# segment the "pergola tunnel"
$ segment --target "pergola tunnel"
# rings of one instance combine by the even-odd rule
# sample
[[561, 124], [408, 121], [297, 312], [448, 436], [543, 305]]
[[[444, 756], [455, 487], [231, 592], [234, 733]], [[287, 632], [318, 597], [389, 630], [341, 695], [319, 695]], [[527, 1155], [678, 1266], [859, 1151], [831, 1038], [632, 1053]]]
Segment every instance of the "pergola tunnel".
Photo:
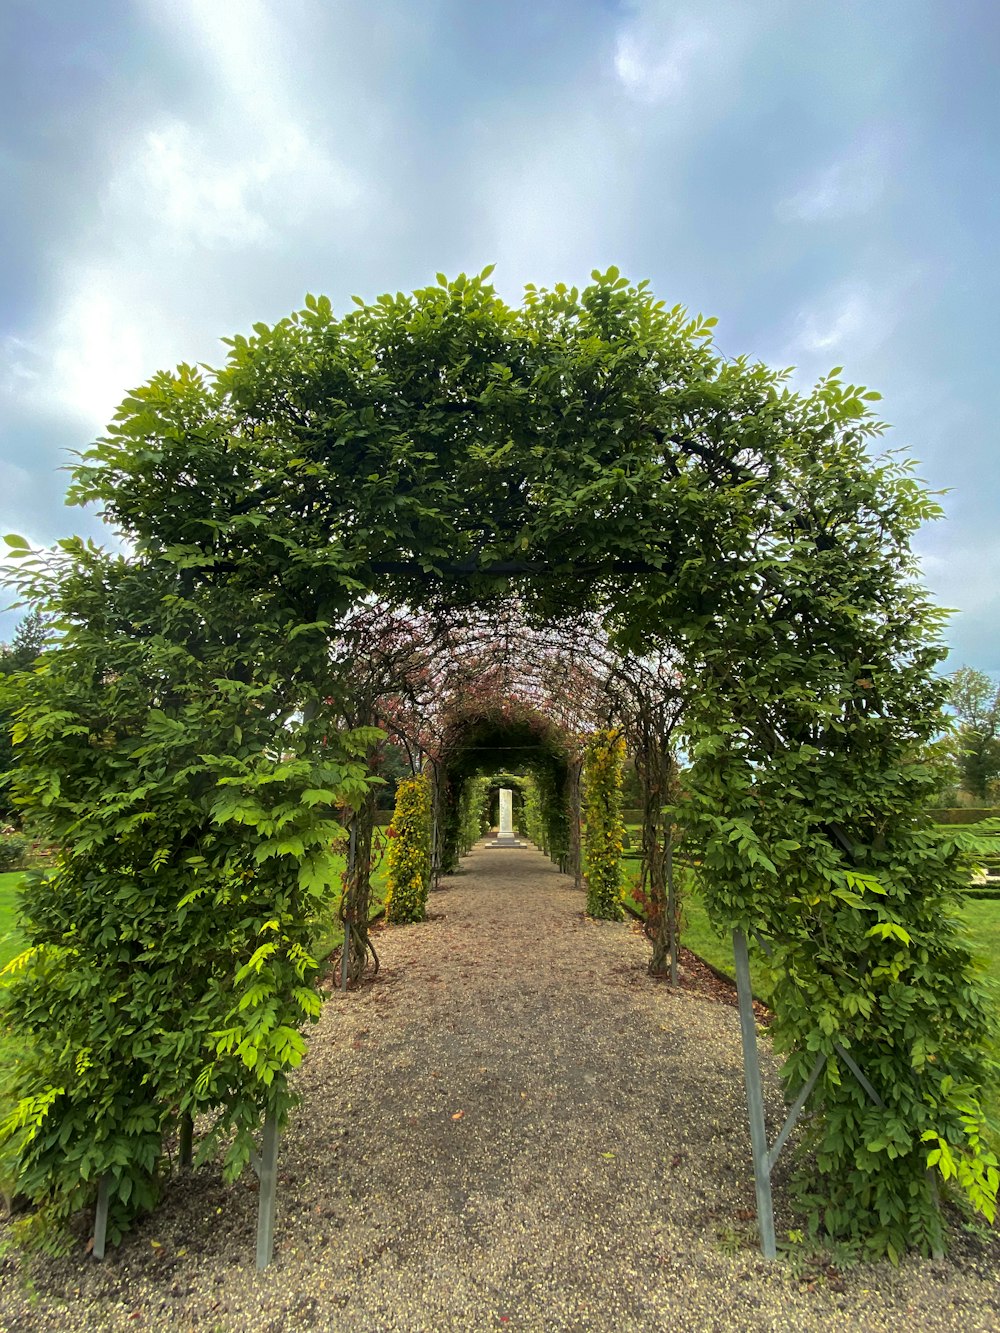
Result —
[[[52, 616], [51, 642], [39, 665], [4, 684], [17, 711], [15, 795], [28, 822], [58, 850], [54, 870], [24, 890], [25, 952], [11, 967], [2, 1020], [19, 1038], [11, 1108], [0, 1125], [0, 1167], [30, 1206], [17, 1225], [22, 1239], [50, 1245], [80, 1210], [97, 1206], [97, 1247], [118, 1242], [167, 1189], [174, 1137], [234, 1178], [251, 1165], [262, 1177], [258, 1263], [271, 1257], [276, 1151], [296, 1099], [290, 1078], [323, 1003], [315, 942], [338, 914], [346, 929], [340, 983], [358, 987], [377, 964], [370, 876], [382, 774], [402, 765], [387, 859], [386, 917], [394, 931], [425, 915], [428, 891], [480, 834], [490, 786], [518, 786], [528, 835], [583, 889], [591, 916], [621, 917], [621, 795], [616, 775], [627, 753], [641, 806], [638, 840], [655, 972], [670, 980], [677, 911], [669, 892], [675, 856], [695, 879], [712, 921], [734, 935], [762, 1246], [771, 1255], [769, 1173], [794, 1122], [798, 1205], [810, 1231], [876, 1256], [943, 1248], [947, 1198], [993, 1218], [999, 1176], [990, 1143], [995, 1018], [962, 935], [956, 904], [976, 849], [968, 834], [935, 831], [923, 809], [939, 782], [933, 740], [943, 725], [942, 616], [919, 584], [910, 542], [919, 525], [939, 512], [897, 453], [877, 455], [876, 396], [832, 373], [807, 394], [792, 391], [785, 374], [715, 350], [711, 326], [608, 269], [584, 288], [527, 289], [520, 307], [506, 304], [483, 273], [335, 312], [326, 298], [230, 344], [222, 368], [181, 366], [134, 390], [74, 472], [71, 500], [96, 504], [122, 537], [124, 554], [73, 538], [49, 552], [15, 546], [19, 592]], [[792, 1110], [776, 1144], [764, 1137], [747, 966], [747, 944], [768, 954], [774, 1041]]]

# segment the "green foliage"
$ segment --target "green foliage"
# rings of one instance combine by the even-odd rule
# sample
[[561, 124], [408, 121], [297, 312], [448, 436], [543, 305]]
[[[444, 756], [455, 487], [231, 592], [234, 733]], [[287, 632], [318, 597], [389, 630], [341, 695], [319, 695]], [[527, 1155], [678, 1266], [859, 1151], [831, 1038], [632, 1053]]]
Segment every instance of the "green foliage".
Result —
[[[814, 421], [810, 459], [795, 448], [796, 507], [757, 517], [752, 487], [747, 493], [745, 553], [715, 590], [712, 617], [688, 627], [689, 659], [700, 681], [685, 719], [692, 764], [683, 819], [691, 846], [701, 848], [705, 902], [717, 923], [757, 930], [774, 942], [774, 1038], [790, 1094], [800, 1087], [818, 1050], [829, 1054], [802, 1137], [816, 1164], [800, 1179], [814, 1228], [894, 1258], [911, 1245], [928, 1252], [941, 1243], [941, 1222], [927, 1165], [989, 1217], [995, 1207], [996, 1163], [984, 1137], [984, 1090], [994, 1083], [995, 1008], [981, 987], [960, 923], [958, 895], [970, 877], [973, 855], [957, 832], [943, 837], [921, 811], [940, 778], [926, 747], [940, 724], [945, 685], [934, 675], [941, 615], [914, 581], [908, 534], [935, 509], [900, 462], [873, 463], [864, 454], [867, 432], [847, 425], [846, 392], [838, 382], [825, 381], [800, 419]], [[885, 1103], [873, 1105], [839, 1058], [835, 1043], [850, 1051]], [[941, 1138], [962, 1168], [945, 1172], [945, 1154], [929, 1163], [927, 1143]], [[752, 536], [758, 524], [771, 534], [762, 548]]]
[[462, 787], [459, 799], [459, 829], [458, 840], [460, 854], [466, 855], [487, 830], [487, 804], [490, 781], [488, 777], [467, 778]]
[[406, 753], [401, 746], [385, 741], [374, 754], [374, 770], [384, 783], [375, 791], [375, 805], [377, 813], [392, 812], [395, 802], [395, 791], [398, 780], [411, 776], [411, 767]]
[[[569, 846], [569, 817], [566, 799], [567, 765], [566, 736], [556, 724], [532, 709], [507, 702], [503, 707], [477, 708], [465, 702], [451, 714], [439, 770], [443, 773], [441, 819], [443, 849], [442, 866], [447, 871], [456, 867], [459, 847], [460, 794], [467, 779], [488, 775], [491, 786], [506, 785], [524, 796], [535, 783], [544, 827], [537, 842], [557, 858]], [[495, 771], [498, 761], [507, 765], [507, 772]], [[515, 819], [521, 815], [515, 802]]]
[[101, 1175], [111, 1176], [110, 1236], [115, 1240], [156, 1197], [163, 1168], [163, 1137], [177, 1111], [215, 1116], [203, 1156], [224, 1140], [229, 1177], [249, 1161], [253, 1133], [269, 1106], [285, 1118], [291, 1101], [286, 1078], [306, 1049], [299, 1028], [319, 1011], [310, 946], [340, 879], [330, 847], [343, 831], [330, 816], [331, 801], [358, 801], [369, 785], [362, 755], [369, 733], [327, 734], [320, 710], [310, 724], [289, 725], [308, 654], [265, 623], [254, 626], [228, 590], [214, 586], [191, 588], [182, 574], [106, 557], [80, 543], [69, 562], [56, 557], [27, 575], [48, 585], [51, 606], [61, 615], [63, 640], [36, 671], [6, 678], [4, 701], [14, 711], [18, 761], [13, 798], [59, 853], [51, 874], [25, 876], [19, 921], [28, 946], [10, 965], [2, 1019], [17, 1034], [19, 1052], [11, 1083], [14, 1105], [0, 1127], [3, 1157], [14, 1166], [18, 1189], [39, 1205], [30, 1225], [46, 1243], [75, 1209], [90, 1200]]
[[621, 920], [623, 915], [620, 893], [621, 883], [621, 858], [625, 832], [621, 814], [622, 777], [625, 748], [620, 732], [602, 729], [589, 736], [584, 756], [582, 809], [585, 826], [585, 874], [587, 886], [587, 913], [592, 917], [609, 920]]
[[[17, 627], [11, 643], [0, 645], [0, 677], [30, 669], [43, 650], [46, 636], [45, 622], [40, 610], [36, 607], [24, 617]], [[9, 819], [15, 816], [15, 809], [11, 801], [9, 789], [9, 776], [14, 760], [11, 738], [12, 718], [9, 711], [0, 706], [0, 818]], [[10, 868], [14, 862], [5, 865], [0, 860], [0, 869]]]
[[546, 845], [546, 827], [541, 793], [537, 782], [530, 778], [523, 789], [524, 805], [524, 832], [526, 837], [537, 846], [544, 850]]
[[431, 783], [425, 774], [399, 781], [389, 848], [386, 899], [386, 920], [396, 923], [410, 923], [424, 920], [431, 873], [431, 850], [432, 816]]
[[[534, 623], [598, 609], [617, 647], [639, 652], [670, 642], [693, 696], [684, 721], [691, 768], [678, 821], [701, 852], [705, 902], [717, 924], [758, 929], [776, 942], [775, 1039], [794, 1091], [819, 1048], [831, 1055], [806, 1119], [816, 1227], [889, 1256], [938, 1243], [941, 1223], [926, 1168], [990, 1215], [997, 1172], [983, 1133], [982, 1092], [994, 1078], [992, 1009], [977, 984], [956, 905], [975, 854], [936, 832], [921, 812], [943, 781], [927, 748], [940, 730], [947, 687], [939, 678], [941, 616], [920, 588], [909, 541], [918, 525], [941, 512], [897, 456], [871, 456], [883, 426], [871, 415], [878, 396], [831, 373], [808, 394], [792, 393], [781, 373], [715, 352], [710, 321], [663, 303], [610, 267], [584, 288], [527, 289], [520, 309], [503, 303], [483, 273], [364, 303], [341, 317], [320, 297], [286, 319], [229, 340], [228, 364], [217, 370], [183, 365], [134, 390], [76, 472], [71, 497], [100, 507], [134, 554], [117, 557], [75, 537], [39, 557], [19, 537], [7, 541], [21, 596], [51, 614], [60, 641], [35, 670], [7, 678], [2, 706], [16, 713], [21, 747], [15, 798], [61, 853], [50, 888], [25, 891], [28, 946], [5, 1006], [19, 1037], [18, 1108], [4, 1129], [24, 1187], [53, 1216], [90, 1197], [98, 1174], [113, 1176], [115, 1235], [157, 1191], [164, 1124], [174, 1110], [216, 1109], [237, 1171], [265, 1107], [287, 1111], [285, 1073], [302, 1056], [298, 1025], [315, 1010], [307, 945], [332, 888], [333, 803], [358, 805], [366, 792], [365, 738], [338, 731], [326, 709], [330, 641], [348, 608], [375, 591], [420, 608], [504, 594], [514, 567], [525, 611]], [[587, 852], [594, 909], [617, 913], [616, 794], [587, 818], [606, 832]], [[470, 728], [444, 764], [452, 790], [445, 829], [453, 847], [460, 782], [472, 773]], [[835, 1042], [852, 1051], [885, 1103], [873, 1107], [843, 1067]], [[553, 813], [568, 759], [550, 744]], [[427, 878], [422, 862], [410, 875], [414, 895]]]
[[0, 873], [4, 873], [21, 867], [30, 846], [29, 839], [23, 835], [15, 833], [0, 833]]
[[1000, 686], [985, 673], [963, 666], [948, 677], [950, 689], [949, 701], [956, 715], [958, 726], [952, 738], [952, 752], [965, 789], [975, 798], [982, 800], [990, 799], [992, 786], [1000, 777]]

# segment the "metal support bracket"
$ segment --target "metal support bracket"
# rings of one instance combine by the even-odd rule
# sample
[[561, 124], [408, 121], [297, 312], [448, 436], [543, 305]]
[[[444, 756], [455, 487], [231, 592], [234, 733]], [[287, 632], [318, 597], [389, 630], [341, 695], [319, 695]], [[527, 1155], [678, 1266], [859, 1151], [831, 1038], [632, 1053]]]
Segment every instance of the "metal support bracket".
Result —
[[733, 940], [744, 1070], [748, 1107], [760, 1243], [764, 1257], [769, 1260], [777, 1258], [767, 1136], [763, 1100], [763, 1088], [760, 1070], [746, 936], [742, 930], [733, 931]]
[[[741, 929], [733, 930], [733, 944], [753, 1161], [759, 1230], [762, 1253], [767, 1260], [777, 1257], [771, 1185], [771, 1174], [789, 1135], [797, 1122], [828, 1059], [828, 1052], [818, 1052], [809, 1075], [791, 1108], [772, 1147], [768, 1149], [763, 1099], [763, 1088], [760, 1070], [746, 934]], [[884, 1106], [883, 1101], [853, 1059], [840, 1042], [833, 1042], [834, 1048], [875, 1106]], [[772, 949], [766, 940], [754, 931], [754, 938], [767, 956], [771, 957]]]
[[253, 1155], [251, 1162], [259, 1180], [259, 1195], [256, 1252], [256, 1266], [259, 1272], [270, 1264], [273, 1257], [277, 1178], [277, 1157], [279, 1138], [276, 1113], [270, 1109], [265, 1116], [261, 1152]]
[[179, 1124], [178, 1162], [180, 1170], [188, 1170], [192, 1167], [193, 1155], [193, 1119], [190, 1114], [182, 1113]]
[[94, 1238], [92, 1252], [95, 1259], [103, 1260], [105, 1256], [108, 1218], [110, 1199], [110, 1177], [106, 1174], [99, 1179], [94, 1228]]

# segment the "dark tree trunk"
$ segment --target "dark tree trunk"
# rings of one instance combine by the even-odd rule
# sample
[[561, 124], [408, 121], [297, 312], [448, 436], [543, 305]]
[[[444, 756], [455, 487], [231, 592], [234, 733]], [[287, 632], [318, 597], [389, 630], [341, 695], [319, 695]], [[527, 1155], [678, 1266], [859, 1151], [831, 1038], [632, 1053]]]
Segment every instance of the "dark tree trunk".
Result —
[[345, 930], [345, 947], [343, 956], [347, 958], [347, 976], [350, 983], [358, 982], [363, 975], [369, 958], [376, 958], [370, 942], [368, 928], [371, 911], [371, 867], [372, 841], [375, 813], [375, 792], [369, 791], [353, 820], [353, 857], [349, 865], [343, 905], [343, 914]]
[[636, 752], [636, 767], [643, 793], [642, 882], [649, 904], [646, 932], [653, 948], [649, 966], [650, 975], [670, 977], [672, 983], [676, 983], [681, 904], [673, 881], [672, 824], [662, 810], [675, 799], [676, 765], [670, 750], [650, 737]]
[[583, 888], [581, 825], [581, 782], [582, 760], [574, 759], [569, 762], [567, 775], [568, 839], [568, 873], [572, 875], [576, 889]]

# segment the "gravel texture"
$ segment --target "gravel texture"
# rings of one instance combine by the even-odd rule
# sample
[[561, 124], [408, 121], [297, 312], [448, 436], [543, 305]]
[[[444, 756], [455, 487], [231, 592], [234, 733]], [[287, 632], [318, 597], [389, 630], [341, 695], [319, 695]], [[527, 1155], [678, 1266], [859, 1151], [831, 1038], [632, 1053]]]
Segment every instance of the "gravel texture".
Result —
[[[761, 1260], [755, 1244], [753, 1188], [736, 1011], [692, 970], [677, 994], [646, 976], [647, 944], [630, 926], [586, 921], [582, 895], [535, 850], [478, 848], [431, 898], [428, 922], [378, 934], [382, 970], [374, 985], [328, 1001], [297, 1081], [303, 1099], [281, 1147], [276, 1262], [261, 1276], [253, 1268], [256, 1199], [253, 1177], [226, 1188], [209, 1169], [172, 1180], [161, 1207], [100, 1264], [78, 1252], [61, 1261], [6, 1255], [0, 1263], [0, 1329], [449, 1330], [984, 1330], [1000, 1327], [1000, 1246], [960, 1232], [949, 1260], [834, 1270]], [[774, 1068], [764, 1054], [772, 1137], [784, 1114]], [[782, 1171], [774, 1182], [781, 1217]]]

